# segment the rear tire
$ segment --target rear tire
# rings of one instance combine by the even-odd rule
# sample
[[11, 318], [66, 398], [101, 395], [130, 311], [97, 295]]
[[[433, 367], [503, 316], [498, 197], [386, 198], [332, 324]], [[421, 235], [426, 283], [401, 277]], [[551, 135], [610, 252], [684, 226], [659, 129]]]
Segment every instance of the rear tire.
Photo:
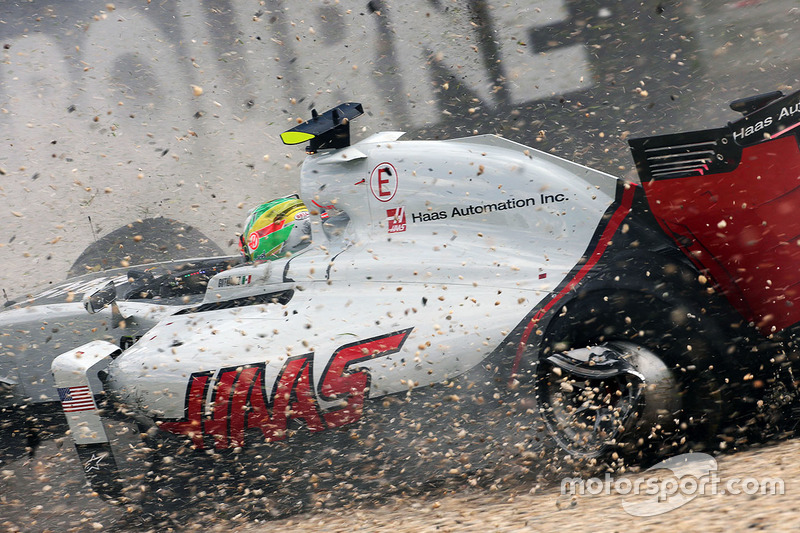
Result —
[[[537, 356], [538, 364], [530, 366], [539, 409], [555, 441], [571, 455], [578, 458], [596, 458], [617, 451], [621, 455], [641, 460], [652, 454], [658, 456], [706, 448], [719, 432], [725, 415], [726, 399], [724, 359], [726, 336], [718, 324], [689, 304], [674, 307], [649, 295], [628, 291], [622, 291], [611, 294], [590, 293], [569, 302], [547, 327]], [[570, 375], [569, 365], [557, 364], [559, 358], [569, 357], [572, 350], [600, 346], [616, 353], [617, 365], [629, 365], [621, 382], [619, 375], [603, 380], [592, 380], [579, 373]], [[658, 398], [652, 397], [656, 386], [652, 378], [640, 379], [635, 375], [644, 376], [641, 359], [630, 355], [631, 351], [619, 347], [620, 343], [641, 349], [651, 364], [654, 356], [671, 375], [671, 385], [658, 388]], [[556, 392], [566, 380], [596, 390], [618, 390], [617, 400], [607, 394], [568, 396]], [[606, 423], [604, 433], [587, 438], [587, 423], [600, 429], [599, 416], [603, 414], [626, 419], [614, 421], [615, 432]], [[564, 413], [577, 408], [584, 408], [584, 417], [564, 417]], [[673, 398], [664, 399], [664, 392], [671, 386]], [[659, 412], [657, 418], [652, 418], [653, 402]], [[661, 370], [655, 369], [649, 376], [661, 376]], [[591, 368], [597, 361], [586, 361], [586, 368]], [[574, 402], [571, 408], [562, 404], [565, 400]], [[560, 366], [558, 374], [553, 372], [553, 366]]]

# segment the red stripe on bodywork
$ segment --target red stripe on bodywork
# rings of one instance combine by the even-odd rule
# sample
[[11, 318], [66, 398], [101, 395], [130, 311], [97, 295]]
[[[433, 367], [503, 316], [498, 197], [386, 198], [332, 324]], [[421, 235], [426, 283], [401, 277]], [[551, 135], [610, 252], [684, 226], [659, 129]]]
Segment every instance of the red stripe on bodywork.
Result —
[[636, 185], [627, 183], [620, 204], [614, 212], [585, 264], [581, 267], [564, 287], [532, 317], [525, 329], [519, 342], [512, 368], [512, 379], [516, 374], [526, 345], [532, 331], [545, 314], [551, 309], [582, 281], [589, 272], [598, 262], [605, 252], [611, 242], [614, 235], [623, 221], [631, 210]]

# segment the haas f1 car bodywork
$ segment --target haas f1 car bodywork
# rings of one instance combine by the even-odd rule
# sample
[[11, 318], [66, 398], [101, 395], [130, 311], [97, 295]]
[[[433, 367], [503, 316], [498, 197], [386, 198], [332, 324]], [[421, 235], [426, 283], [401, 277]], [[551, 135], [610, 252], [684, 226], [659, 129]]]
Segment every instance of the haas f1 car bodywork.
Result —
[[[240, 261], [238, 257], [224, 257], [222, 251], [198, 230], [168, 219], [156, 218], [137, 221], [112, 232], [93, 243], [74, 263], [68, 279], [21, 301], [6, 301], [0, 314], [0, 445], [0, 462], [28, 453], [44, 438], [61, 434], [68, 428], [51, 371], [51, 363], [58, 354], [96, 339], [112, 339], [124, 349], [164, 318], [181, 308], [203, 301], [207, 279]], [[104, 309], [96, 308], [97, 314], [88, 314], [83, 297], [105, 287], [104, 295], [115, 292], [115, 304]], [[102, 264], [130, 263], [138, 266], [98, 271]], [[147, 242], [139, 247], [137, 241]]]
[[[631, 144], [641, 181], [640, 186], [492, 135], [441, 141], [405, 141], [399, 132], [382, 132], [350, 145], [348, 124], [362, 112], [359, 104], [343, 104], [283, 134], [286, 143], [310, 143], [301, 174], [301, 196], [314, 218], [312, 245], [278, 261], [236, 265], [211, 277], [203, 300], [171, 311], [129, 348], [99, 339], [58, 356], [52, 366], [57, 390], [88, 477], [98, 491], [116, 497], [122, 489], [102, 417], [120, 411], [178, 450], [174, 457], [246, 457], [267, 471], [286, 456], [315, 466], [311, 479], [331, 465], [326, 445], [344, 455], [381, 461], [378, 472], [417, 462], [428, 472], [464, 472], [471, 462], [452, 452], [466, 439], [484, 460], [503, 441], [502, 431], [513, 433], [517, 447], [535, 449], [545, 432], [573, 457], [596, 457], [613, 449], [631, 453], [660, 449], [682, 449], [710, 438], [739, 438], [729, 420], [764, 402], [768, 388], [791, 392], [778, 375], [791, 354], [782, 352], [800, 318], [799, 226], [792, 221], [800, 167], [800, 93], [765, 95], [731, 104], [746, 116], [719, 129], [633, 140]], [[94, 308], [113, 303], [114, 293], [93, 295]]]

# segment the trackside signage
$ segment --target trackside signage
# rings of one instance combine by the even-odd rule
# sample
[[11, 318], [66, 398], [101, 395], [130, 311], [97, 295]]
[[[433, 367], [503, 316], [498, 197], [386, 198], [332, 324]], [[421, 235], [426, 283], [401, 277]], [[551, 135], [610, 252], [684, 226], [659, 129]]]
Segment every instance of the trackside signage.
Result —
[[582, 478], [566, 478], [561, 481], [561, 496], [575, 496], [618, 495], [622, 497], [622, 509], [630, 515], [640, 517], [647, 517], [665, 514], [682, 506], [700, 496], [719, 495], [747, 496], [770, 495], [783, 495], [785, 491], [784, 479], [767, 477], [759, 479], [748, 477], [723, 479], [719, 474], [717, 461], [710, 455], [702, 453], [688, 453], [669, 458], [649, 468], [637, 477], [620, 477], [614, 478], [607, 472], [604, 477]]

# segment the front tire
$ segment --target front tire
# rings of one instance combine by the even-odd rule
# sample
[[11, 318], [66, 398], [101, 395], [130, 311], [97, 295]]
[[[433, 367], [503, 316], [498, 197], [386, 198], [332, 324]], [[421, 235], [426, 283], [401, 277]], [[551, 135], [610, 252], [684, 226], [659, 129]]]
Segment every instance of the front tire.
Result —
[[68, 278], [91, 272], [116, 268], [126, 264], [135, 265], [176, 260], [224, 256], [224, 252], [221, 248], [198, 229], [171, 219], [159, 217], [133, 221], [115, 230], [97, 240], [85, 249], [72, 265], [68, 272]]

